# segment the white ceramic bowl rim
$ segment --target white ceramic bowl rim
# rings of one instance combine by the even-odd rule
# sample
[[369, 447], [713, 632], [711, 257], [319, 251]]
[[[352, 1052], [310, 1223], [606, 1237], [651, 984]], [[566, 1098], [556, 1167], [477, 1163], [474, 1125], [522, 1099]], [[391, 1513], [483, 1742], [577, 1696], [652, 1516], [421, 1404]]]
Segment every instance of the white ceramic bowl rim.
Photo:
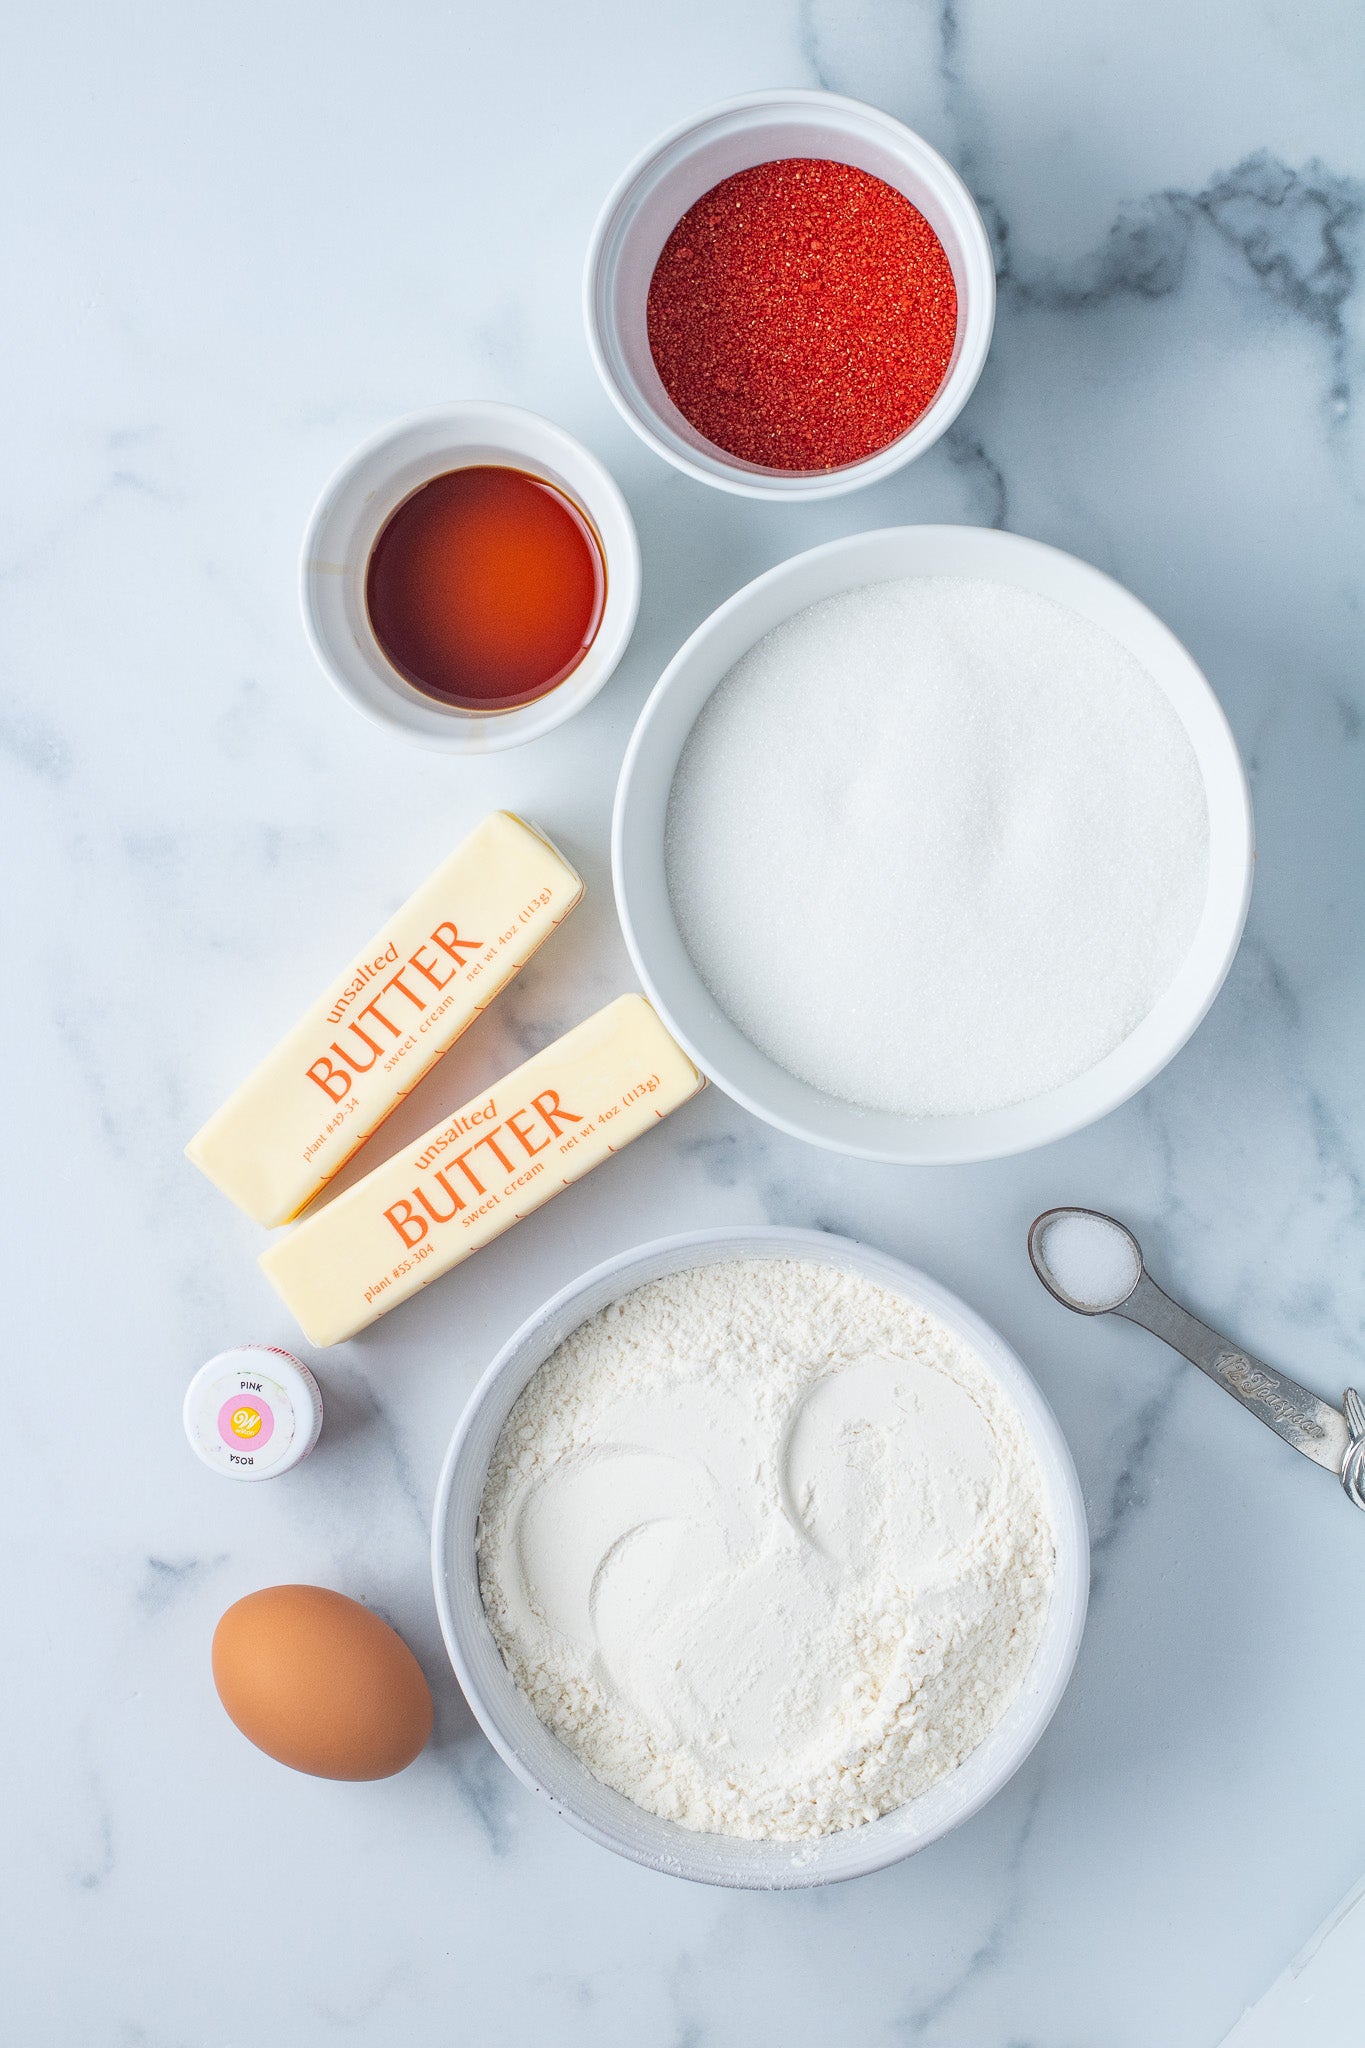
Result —
[[[965, 1163], [1003, 1157], [1055, 1141], [1093, 1122], [1132, 1096], [1170, 1061], [1203, 1019], [1227, 975], [1245, 924], [1253, 870], [1253, 827], [1246, 778], [1228, 722], [1208, 683], [1179, 641], [1144, 604], [1103, 572], [1051, 546], [1013, 534], [973, 526], [892, 527], [837, 539], [787, 559], [739, 590], [700, 625], [670, 662], [640, 714], [622, 764], [613, 818], [613, 876], [622, 927], [637, 973], [660, 1015], [694, 1062], [736, 1102], [788, 1134], [854, 1156], [905, 1164]], [[844, 1104], [788, 1074], [748, 1040], [707, 991], [678, 934], [668, 894], [663, 852], [668, 789], [688, 735], [710, 691], [758, 638], [805, 606], [840, 591], [896, 577], [928, 574], [969, 576], [1011, 584], [1052, 598], [1106, 630], [1142, 663], [1183, 722], [1203, 777], [1209, 809], [1209, 881], [1205, 907], [1189, 953], [1168, 990], [1125, 1041], [1087, 1073], [1031, 1101], [980, 1114], [918, 1118]]]
[[[337, 689], [368, 718], [422, 745], [465, 753], [487, 753], [526, 743], [557, 727], [594, 697], [614, 671], [629, 643], [638, 611], [641, 583], [640, 548], [630, 511], [614, 479], [593, 454], [562, 427], [525, 409], [491, 401], [466, 401], [403, 417], [369, 439], [339, 467], [321, 494], [308, 523], [300, 557], [299, 590], [304, 629], [319, 663]], [[584, 511], [599, 537], [606, 567], [606, 599], [597, 632], [579, 664], [561, 683], [528, 704], [491, 712], [468, 711], [417, 691], [388, 661], [376, 642], [365, 605], [364, 578], [374, 541], [392, 513], [422, 484], [449, 470], [483, 463], [515, 467], [555, 485]]]
[[[732, 97], [672, 126], [629, 164], [606, 198], [590, 238], [583, 278], [583, 310], [589, 350], [608, 395], [632, 428], [654, 451], [694, 478], [740, 495], [794, 502], [835, 496], [888, 476], [932, 445], [957, 417], [976, 385], [989, 349], [995, 315], [995, 260], [978, 208], [957, 172], [922, 138], [879, 108], [821, 89], [780, 88]], [[778, 472], [729, 455], [701, 436], [668, 397], [649, 352], [642, 309], [654, 263], [668, 233], [693, 202], [723, 178], [756, 163], [787, 155], [822, 155], [858, 165], [903, 191], [939, 235], [952, 266], [959, 299], [958, 330], [948, 371], [933, 401], [905, 434], [863, 461], [822, 472]]]
[[[436, 1603], [447, 1651], [468, 1703], [493, 1746], [521, 1781], [591, 1840], [648, 1867], [699, 1882], [738, 1888], [785, 1889], [820, 1885], [875, 1871], [914, 1853], [969, 1818], [1006, 1783], [1032, 1750], [1057, 1708], [1075, 1663], [1085, 1618], [1089, 1575], [1088, 1533], [1080, 1487], [1070, 1452], [1048, 1404], [1016, 1354], [993, 1329], [949, 1291], [899, 1260], [847, 1239], [807, 1229], [757, 1226], [703, 1230], [663, 1238], [607, 1260], [556, 1294], [509, 1339], [479, 1382], [461, 1417], [443, 1464], [433, 1513], [432, 1562]], [[754, 1842], [692, 1832], [649, 1813], [598, 1782], [540, 1721], [501, 1660], [482, 1608], [477, 1581], [476, 1526], [487, 1468], [506, 1417], [533, 1373], [573, 1329], [614, 1299], [666, 1273], [745, 1256], [801, 1258], [856, 1272], [930, 1310], [967, 1342], [1013, 1397], [1039, 1461], [1056, 1540], [1056, 1576], [1040, 1643], [1019, 1694], [978, 1749], [936, 1786], [874, 1823], [806, 1843]]]

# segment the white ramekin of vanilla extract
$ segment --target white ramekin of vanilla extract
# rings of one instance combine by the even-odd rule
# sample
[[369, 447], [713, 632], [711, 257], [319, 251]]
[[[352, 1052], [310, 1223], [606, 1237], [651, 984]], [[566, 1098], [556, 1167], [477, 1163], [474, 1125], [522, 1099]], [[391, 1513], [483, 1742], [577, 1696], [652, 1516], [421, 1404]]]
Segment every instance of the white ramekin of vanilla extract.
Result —
[[492, 752], [525, 743], [553, 729], [588, 703], [613, 673], [631, 638], [640, 596], [640, 552], [630, 511], [612, 477], [585, 447], [554, 424], [519, 407], [472, 401], [405, 418], [364, 445], [331, 480], [312, 515], [301, 554], [300, 593], [305, 629], [325, 673], [362, 713], [419, 744], [464, 753]]

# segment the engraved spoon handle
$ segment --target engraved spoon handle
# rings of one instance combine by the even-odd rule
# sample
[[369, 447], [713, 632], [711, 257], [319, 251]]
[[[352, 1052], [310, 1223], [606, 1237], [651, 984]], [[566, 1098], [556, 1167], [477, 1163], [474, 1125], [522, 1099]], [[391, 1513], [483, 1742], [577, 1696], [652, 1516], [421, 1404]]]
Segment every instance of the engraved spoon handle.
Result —
[[1354, 1503], [1365, 1508], [1361, 1489], [1365, 1484], [1365, 1440], [1358, 1440], [1343, 1414], [1284, 1374], [1229, 1342], [1168, 1297], [1144, 1270], [1130, 1295], [1113, 1312], [1157, 1335], [1217, 1383], [1295, 1449], [1340, 1477]]

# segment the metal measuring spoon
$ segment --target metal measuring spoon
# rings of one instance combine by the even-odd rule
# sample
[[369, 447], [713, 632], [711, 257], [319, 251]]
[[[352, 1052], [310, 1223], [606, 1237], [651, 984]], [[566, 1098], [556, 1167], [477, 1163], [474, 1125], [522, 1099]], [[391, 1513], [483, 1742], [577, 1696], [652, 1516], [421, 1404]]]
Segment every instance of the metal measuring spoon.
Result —
[[[1038, 1215], [1029, 1229], [1028, 1250], [1035, 1272], [1055, 1300], [1083, 1315], [1117, 1314], [1156, 1335], [1205, 1373], [1291, 1446], [1338, 1477], [1349, 1499], [1365, 1510], [1365, 1404], [1354, 1388], [1347, 1390], [1339, 1411], [1287, 1376], [1230, 1343], [1169, 1298], [1149, 1277], [1137, 1238], [1116, 1219], [1085, 1208], [1055, 1208]], [[1054, 1248], [1051, 1264], [1047, 1252], [1050, 1237]]]

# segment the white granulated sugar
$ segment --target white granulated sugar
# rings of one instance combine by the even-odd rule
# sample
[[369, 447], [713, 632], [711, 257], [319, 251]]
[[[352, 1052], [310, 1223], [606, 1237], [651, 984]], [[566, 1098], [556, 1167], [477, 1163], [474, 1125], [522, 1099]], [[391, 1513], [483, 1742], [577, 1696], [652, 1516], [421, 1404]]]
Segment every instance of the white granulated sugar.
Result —
[[534, 1376], [505, 1423], [487, 1477], [477, 1539], [482, 1600], [503, 1658], [542, 1721], [607, 1785], [690, 1830], [796, 1841], [860, 1825], [899, 1806], [950, 1772], [982, 1741], [1015, 1697], [1040, 1638], [1053, 1576], [1053, 1538], [1036, 1459], [1012, 1401], [978, 1357], [933, 1316], [859, 1277], [813, 1262], [769, 1259], [718, 1263], [647, 1284], [579, 1327]]
[[1207, 893], [1207, 811], [1202, 779], [1185, 729], [1148, 673], [1109, 635], [1050, 600], [992, 582], [931, 576], [864, 586], [805, 609], [766, 636], [719, 683], [690, 733], [674, 779], [667, 822], [667, 881], [682, 940], [716, 1001], [754, 1044], [788, 1071], [826, 1093], [864, 1107], [925, 1115], [982, 1111], [1033, 1098], [1087, 1071], [1117, 1047], [1150, 1011], [1186, 957]]
[[1141, 1264], [1128, 1231], [1098, 1213], [1066, 1209], [1051, 1219], [1042, 1233], [1038, 1248], [1043, 1264], [1063, 1295], [1089, 1309], [1102, 1309], [1125, 1300], [1140, 1276]]

